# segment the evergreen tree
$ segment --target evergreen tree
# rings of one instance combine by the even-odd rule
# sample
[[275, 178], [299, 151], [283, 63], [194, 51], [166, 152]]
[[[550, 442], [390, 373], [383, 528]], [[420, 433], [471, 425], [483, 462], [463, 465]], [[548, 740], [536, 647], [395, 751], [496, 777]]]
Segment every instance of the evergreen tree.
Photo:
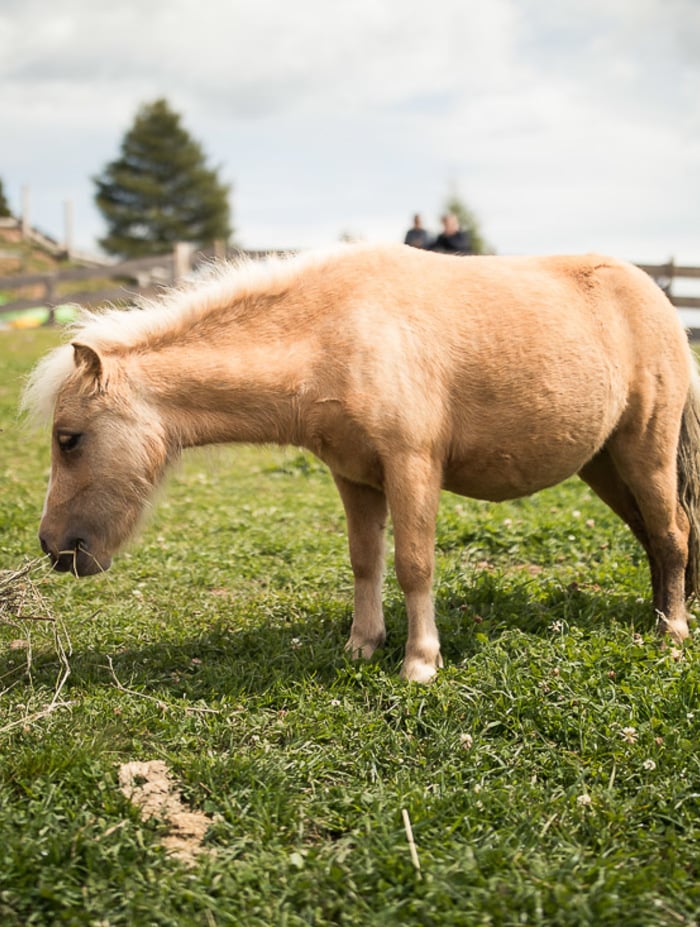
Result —
[[493, 249], [483, 236], [477, 216], [463, 201], [457, 192], [452, 192], [445, 201], [444, 211], [456, 215], [461, 228], [469, 237], [472, 254], [484, 254], [493, 253]]
[[5, 195], [4, 190], [2, 179], [0, 179], [0, 218], [8, 218], [12, 216], [12, 213], [10, 209]]
[[181, 125], [179, 115], [171, 110], [166, 100], [160, 99], [141, 107], [132, 126], [122, 141], [120, 156], [106, 166], [101, 175], [93, 179], [97, 187], [95, 201], [108, 225], [108, 234], [99, 242], [108, 253], [127, 258], [160, 254], [169, 250], [177, 241], [187, 241], [202, 247], [218, 240], [228, 241], [232, 233], [228, 200], [229, 188], [218, 179], [217, 171], [207, 167], [202, 148]]

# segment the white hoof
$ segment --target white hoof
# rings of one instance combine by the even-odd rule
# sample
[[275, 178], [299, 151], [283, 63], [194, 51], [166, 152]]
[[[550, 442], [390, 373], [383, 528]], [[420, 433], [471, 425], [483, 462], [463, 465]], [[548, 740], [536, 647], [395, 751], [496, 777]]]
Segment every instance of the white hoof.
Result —
[[439, 653], [435, 661], [430, 661], [423, 658], [406, 658], [402, 667], [401, 676], [408, 681], [426, 684], [432, 681], [437, 674], [439, 668], [443, 666], [441, 657]]
[[345, 650], [354, 661], [360, 659], [369, 660], [377, 650], [382, 647], [384, 643], [383, 639], [370, 639], [358, 637], [351, 635], [345, 646]]
[[672, 619], [667, 618], [662, 612], [657, 612], [659, 633], [670, 638], [677, 643], [682, 643], [689, 635], [689, 629], [687, 620], [683, 617]]

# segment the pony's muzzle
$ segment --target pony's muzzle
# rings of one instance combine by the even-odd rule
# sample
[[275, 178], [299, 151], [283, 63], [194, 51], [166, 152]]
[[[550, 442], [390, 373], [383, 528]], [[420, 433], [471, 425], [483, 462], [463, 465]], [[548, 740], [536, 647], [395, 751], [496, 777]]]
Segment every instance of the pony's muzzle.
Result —
[[53, 568], [59, 572], [71, 572], [77, 577], [92, 575], [108, 570], [111, 563], [111, 558], [98, 559], [95, 555], [91, 553], [85, 541], [81, 538], [69, 539], [61, 550], [56, 550], [47, 540], [44, 536], [40, 535], [39, 538], [42, 549], [49, 557]]

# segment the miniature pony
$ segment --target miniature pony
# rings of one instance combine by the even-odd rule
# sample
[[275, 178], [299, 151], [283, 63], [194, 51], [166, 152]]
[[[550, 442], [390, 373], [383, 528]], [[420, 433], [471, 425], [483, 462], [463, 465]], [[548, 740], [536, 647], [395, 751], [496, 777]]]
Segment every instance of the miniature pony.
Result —
[[132, 534], [152, 493], [183, 448], [222, 442], [272, 442], [306, 447], [329, 466], [346, 510], [354, 584], [354, 616], [347, 649], [367, 658], [385, 641], [382, 596], [385, 524], [390, 513], [394, 528], [396, 576], [405, 596], [408, 627], [403, 676], [427, 682], [442, 664], [432, 596], [436, 516], [441, 490], [494, 501], [525, 496], [577, 474], [627, 523], [647, 553], [660, 628], [678, 642], [689, 634], [685, 601], [698, 586], [699, 398], [694, 361], [674, 308], [653, 281], [636, 267], [603, 257], [452, 257], [399, 246], [361, 245], [255, 265], [223, 267], [201, 281], [133, 309], [84, 314], [67, 343], [41, 362], [28, 383], [24, 405], [53, 419], [51, 476], [40, 528], [41, 545], [57, 569], [85, 575], [108, 569], [113, 554]]

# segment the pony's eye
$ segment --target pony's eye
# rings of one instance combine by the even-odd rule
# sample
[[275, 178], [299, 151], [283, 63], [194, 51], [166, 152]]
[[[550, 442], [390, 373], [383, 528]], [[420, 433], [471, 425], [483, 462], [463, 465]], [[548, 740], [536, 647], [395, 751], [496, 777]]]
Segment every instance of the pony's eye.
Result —
[[56, 436], [59, 447], [62, 451], [67, 452], [75, 450], [79, 445], [83, 436], [82, 433], [64, 432], [58, 432]]

